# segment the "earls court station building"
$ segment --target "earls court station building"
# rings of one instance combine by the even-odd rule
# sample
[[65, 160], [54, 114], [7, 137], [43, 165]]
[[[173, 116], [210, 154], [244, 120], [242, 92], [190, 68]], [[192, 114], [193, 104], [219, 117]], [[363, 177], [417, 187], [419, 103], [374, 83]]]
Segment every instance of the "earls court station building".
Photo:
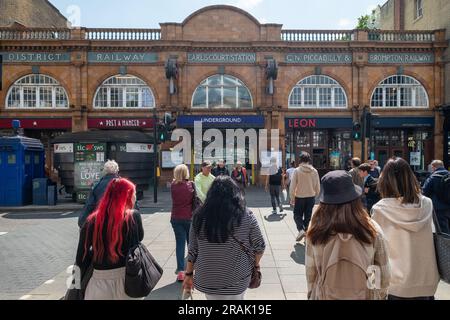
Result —
[[[297, 160], [301, 151], [311, 152], [315, 166], [322, 172], [334, 169], [344, 169], [352, 156], [362, 156], [362, 143], [351, 139], [352, 124], [360, 117], [364, 105], [380, 116], [376, 123], [369, 150], [383, 165], [389, 157], [395, 155], [414, 160], [415, 170], [425, 169], [433, 158], [445, 158], [449, 167], [449, 131], [444, 129], [445, 115], [440, 108], [444, 103], [445, 68], [441, 57], [446, 48], [445, 31], [284, 30], [280, 24], [261, 24], [247, 12], [231, 6], [209, 6], [194, 12], [181, 23], [161, 23], [161, 29], [72, 29], [0, 28], [0, 51], [3, 57], [3, 87], [0, 93], [0, 129], [9, 129], [12, 119], [20, 119], [27, 135], [39, 138], [46, 143], [53, 137], [71, 131], [126, 129], [152, 131], [154, 109], [161, 118], [167, 112], [177, 113], [177, 127], [192, 130], [194, 121], [201, 119], [205, 128], [238, 129], [254, 128], [279, 129], [284, 161]], [[177, 59], [178, 76], [175, 80], [176, 93], [170, 94], [164, 65], [168, 59]], [[267, 60], [276, 60], [279, 68], [272, 95], [268, 91], [269, 81], [266, 76]], [[47, 162], [51, 166], [51, 150], [47, 149]], [[258, 168], [253, 166], [252, 175], [257, 176]], [[171, 172], [167, 170], [163, 174], [168, 180]], [[171, 145], [164, 145], [162, 150], [168, 150]]]

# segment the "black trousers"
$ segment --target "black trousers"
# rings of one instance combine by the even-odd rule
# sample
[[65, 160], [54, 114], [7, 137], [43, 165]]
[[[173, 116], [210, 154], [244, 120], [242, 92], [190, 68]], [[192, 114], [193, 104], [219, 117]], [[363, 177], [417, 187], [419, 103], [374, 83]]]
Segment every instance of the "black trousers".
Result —
[[280, 191], [281, 187], [277, 185], [270, 185], [270, 193], [272, 206], [274, 211], [276, 211], [278, 206], [281, 210], [282, 207], [282, 204], [280, 198]]
[[304, 230], [305, 232], [309, 229], [308, 228], [311, 218], [313, 209], [315, 204], [315, 197], [310, 197], [312, 198], [295, 198], [294, 218], [298, 231]]
[[404, 298], [391, 295], [388, 295], [388, 300], [435, 300], [435, 298], [433, 296], [429, 297], [420, 297], [408, 298]]

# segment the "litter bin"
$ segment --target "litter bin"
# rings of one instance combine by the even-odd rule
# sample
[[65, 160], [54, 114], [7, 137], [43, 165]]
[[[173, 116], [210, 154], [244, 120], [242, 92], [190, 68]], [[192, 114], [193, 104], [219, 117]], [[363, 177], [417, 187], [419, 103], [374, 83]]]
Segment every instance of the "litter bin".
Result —
[[46, 203], [50, 206], [56, 206], [57, 202], [57, 188], [56, 184], [52, 183], [47, 187], [47, 197], [48, 203]]
[[48, 205], [48, 190], [49, 182], [48, 178], [39, 178], [37, 179], [33, 179], [33, 205]]

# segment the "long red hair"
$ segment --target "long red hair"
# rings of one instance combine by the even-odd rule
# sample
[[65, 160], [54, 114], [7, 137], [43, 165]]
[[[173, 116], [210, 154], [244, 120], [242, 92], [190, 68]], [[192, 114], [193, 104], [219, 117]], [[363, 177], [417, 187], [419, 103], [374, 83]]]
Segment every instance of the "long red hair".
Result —
[[[127, 179], [117, 178], [110, 182], [96, 210], [88, 217], [87, 222], [90, 228], [93, 228], [92, 237], [92, 242], [93, 258], [95, 262], [101, 263], [106, 255], [107, 259], [113, 264], [118, 262], [119, 258], [123, 255], [121, 251], [123, 242], [123, 228], [125, 224], [129, 231], [130, 221], [133, 221], [132, 210], [134, 206], [133, 199], [135, 192], [135, 185]], [[89, 239], [85, 239], [85, 252], [88, 252]], [[106, 239], [103, 238], [104, 233], [105, 219], [107, 219], [106, 232]], [[105, 249], [105, 240], [108, 245]]]

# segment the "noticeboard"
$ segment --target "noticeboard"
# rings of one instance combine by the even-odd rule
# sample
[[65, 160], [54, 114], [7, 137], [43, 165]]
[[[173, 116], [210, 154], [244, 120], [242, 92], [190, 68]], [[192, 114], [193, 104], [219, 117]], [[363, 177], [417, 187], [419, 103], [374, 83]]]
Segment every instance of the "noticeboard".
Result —
[[[98, 143], [77, 143], [75, 147], [74, 179], [76, 192], [84, 192], [91, 189], [93, 185], [101, 179], [101, 175], [105, 160], [105, 156], [107, 148], [106, 144]], [[79, 197], [76, 198], [81, 201]]]

